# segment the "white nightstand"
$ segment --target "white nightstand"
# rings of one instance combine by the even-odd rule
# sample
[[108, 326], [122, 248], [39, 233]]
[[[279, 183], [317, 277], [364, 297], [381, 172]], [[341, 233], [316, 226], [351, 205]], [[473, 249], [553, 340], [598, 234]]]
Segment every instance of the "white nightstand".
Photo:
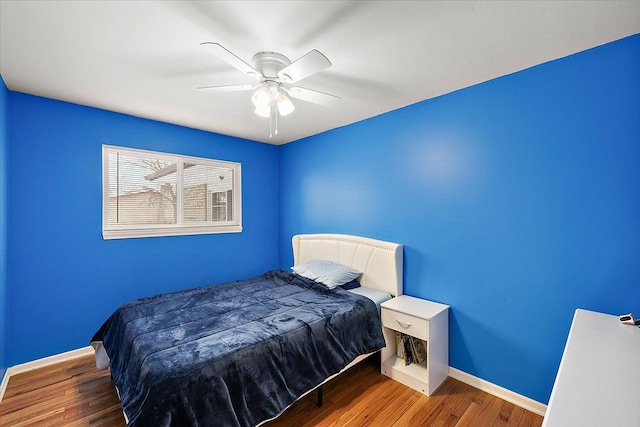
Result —
[[[381, 312], [384, 334], [387, 345], [381, 352], [381, 373], [398, 381], [426, 395], [431, 395], [442, 382], [447, 378], [449, 366], [448, 355], [448, 312], [449, 306], [409, 296], [402, 295], [381, 304]], [[397, 356], [396, 347], [396, 331], [424, 340], [427, 344], [427, 359], [425, 363], [405, 365], [405, 361]]]

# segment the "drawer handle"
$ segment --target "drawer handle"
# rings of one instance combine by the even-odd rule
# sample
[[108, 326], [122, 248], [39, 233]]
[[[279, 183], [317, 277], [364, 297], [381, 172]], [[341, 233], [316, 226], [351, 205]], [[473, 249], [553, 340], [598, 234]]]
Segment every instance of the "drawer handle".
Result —
[[402, 327], [406, 329], [410, 328], [411, 327], [411, 323], [402, 322], [402, 321], [396, 319], [397, 323]]

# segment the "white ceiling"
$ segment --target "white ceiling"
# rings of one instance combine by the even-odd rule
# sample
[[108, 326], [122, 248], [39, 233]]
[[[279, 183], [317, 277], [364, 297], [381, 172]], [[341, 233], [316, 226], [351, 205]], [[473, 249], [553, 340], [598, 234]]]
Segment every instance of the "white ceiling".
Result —
[[[640, 32], [640, 1], [232, 1], [0, 1], [0, 72], [9, 90], [51, 98], [277, 145], [313, 135], [628, 36]], [[335, 107], [329, 108], [294, 100], [297, 109], [289, 116], [279, 119], [279, 134], [269, 139], [269, 120], [255, 115], [250, 100], [251, 92], [211, 93], [195, 90], [199, 86], [221, 85], [256, 82], [198, 46], [205, 41], [218, 42], [248, 63], [258, 51], [276, 51], [294, 60], [316, 48], [332, 61], [332, 67], [296, 84], [342, 97]]]

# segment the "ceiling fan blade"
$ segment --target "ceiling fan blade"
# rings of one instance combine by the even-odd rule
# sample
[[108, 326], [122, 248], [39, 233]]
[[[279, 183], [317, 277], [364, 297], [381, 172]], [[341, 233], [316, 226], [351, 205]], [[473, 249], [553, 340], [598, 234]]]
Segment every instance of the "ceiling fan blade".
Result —
[[204, 42], [199, 44], [211, 53], [247, 75], [260, 80], [262, 76], [256, 69], [219, 44], [211, 42]]
[[237, 85], [230, 85], [214, 86], [198, 87], [197, 90], [202, 90], [220, 92], [228, 92], [239, 91], [250, 90], [258, 87], [260, 85], [242, 84]]
[[310, 76], [331, 66], [331, 62], [321, 53], [314, 49], [306, 54], [277, 73], [279, 78], [288, 83], [296, 82]]
[[333, 95], [309, 89], [300, 87], [292, 87], [285, 90], [291, 97], [305, 101], [329, 107], [334, 106], [340, 98], [340, 97]]

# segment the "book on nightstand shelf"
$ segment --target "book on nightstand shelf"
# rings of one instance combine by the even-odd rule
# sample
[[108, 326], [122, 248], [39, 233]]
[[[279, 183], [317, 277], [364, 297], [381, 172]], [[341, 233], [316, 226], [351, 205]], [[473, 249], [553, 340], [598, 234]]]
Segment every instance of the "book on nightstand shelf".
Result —
[[397, 331], [395, 332], [396, 344], [396, 353], [398, 358], [400, 358], [404, 360], [405, 356], [404, 351], [404, 345], [402, 340], [402, 336], [403, 334]]
[[405, 365], [407, 366], [413, 363], [421, 364], [424, 363], [426, 364], [427, 356], [426, 342], [418, 338], [410, 336], [397, 331], [395, 332], [396, 344], [396, 353], [397, 357], [402, 359], [405, 361]]

